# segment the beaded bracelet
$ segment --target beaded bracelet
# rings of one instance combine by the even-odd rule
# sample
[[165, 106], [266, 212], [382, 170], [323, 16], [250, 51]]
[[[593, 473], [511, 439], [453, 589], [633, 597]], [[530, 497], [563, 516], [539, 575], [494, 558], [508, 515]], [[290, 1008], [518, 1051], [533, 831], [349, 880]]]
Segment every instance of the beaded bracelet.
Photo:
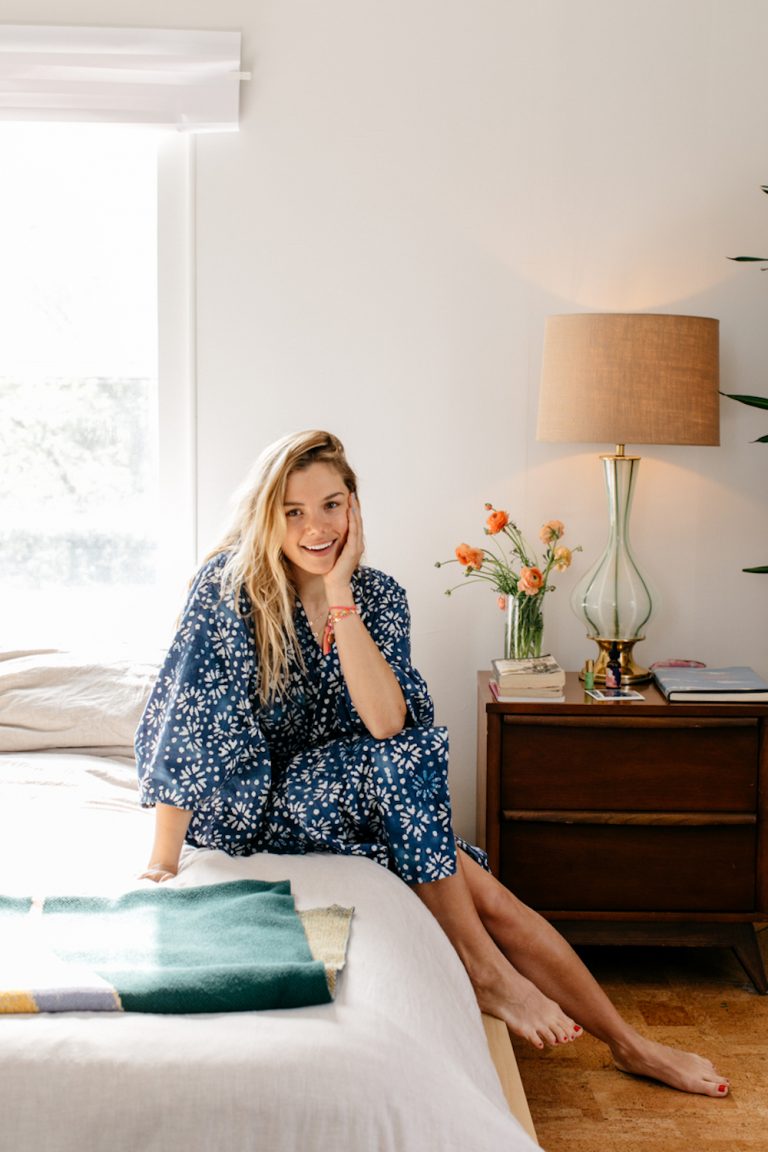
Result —
[[347, 617], [360, 614], [358, 607], [354, 606], [330, 606], [323, 634], [322, 649], [324, 655], [329, 653], [334, 639], [335, 625], [338, 621]]

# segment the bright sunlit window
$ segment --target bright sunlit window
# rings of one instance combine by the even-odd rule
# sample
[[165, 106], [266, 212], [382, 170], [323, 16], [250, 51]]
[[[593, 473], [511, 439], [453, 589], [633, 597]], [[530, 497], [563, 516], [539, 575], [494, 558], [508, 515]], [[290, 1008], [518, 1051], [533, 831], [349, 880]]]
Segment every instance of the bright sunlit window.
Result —
[[0, 349], [0, 648], [60, 647], [107, 641], [156, 642], [163, 638], [160, 550], [162, 496], [158, 464], [158, 132], [93, 126], [0, 124], [3, 179], [0, 183], [0, 311], [3, 335]]

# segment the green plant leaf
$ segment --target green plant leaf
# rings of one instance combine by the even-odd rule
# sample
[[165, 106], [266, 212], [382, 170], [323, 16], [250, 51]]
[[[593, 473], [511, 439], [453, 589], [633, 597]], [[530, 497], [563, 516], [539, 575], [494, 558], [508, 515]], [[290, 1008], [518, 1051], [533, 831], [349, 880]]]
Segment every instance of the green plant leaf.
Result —
[[768, 260], [768, 257], [742, 256], [738, 256], [734, 257], [729, 257], [728, 259], [738, 262], [763, 262]]
[[761, 566], [751, 567], [742, 569], [743, 572], [750, 573], [768, 574], [768, 565], [763, 565]]
[[768, 435], [766, 435], [756, 439], [753, 443], [768, 443]]
[[768, 409], [768, 397], [764, 397], [751, 395], [735, 394], [724, 393], [721, 390], [720, 394], [743, 404], [760, 408]]

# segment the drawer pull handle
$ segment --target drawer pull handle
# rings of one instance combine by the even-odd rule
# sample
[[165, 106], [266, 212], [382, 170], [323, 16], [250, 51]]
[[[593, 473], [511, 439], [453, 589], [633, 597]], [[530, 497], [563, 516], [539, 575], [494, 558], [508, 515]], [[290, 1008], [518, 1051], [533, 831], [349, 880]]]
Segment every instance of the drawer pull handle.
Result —
[[502, 721], [505, 726], [515, 726], [561, 728], [580, 728], [597, 730], [610, 729], [655, 729], [665, 731], [676, 729], [698, 729], [749, 728], [756, 729], [759, 725], [759, 719], [754, 717], [741, 718], [733, 717], [689, 717], [667, 718], [640, 716], [583, 717], [577, 716], [560, 716], [556, 717], [540, 715], [513, 715], [503, 714]]
[[713, 827], [755, 825], [758, 819], [754, 813], [653, 812], [530, 810], [502, 810], [502, 818], [506, 822], [597, 825], [612, 825]]

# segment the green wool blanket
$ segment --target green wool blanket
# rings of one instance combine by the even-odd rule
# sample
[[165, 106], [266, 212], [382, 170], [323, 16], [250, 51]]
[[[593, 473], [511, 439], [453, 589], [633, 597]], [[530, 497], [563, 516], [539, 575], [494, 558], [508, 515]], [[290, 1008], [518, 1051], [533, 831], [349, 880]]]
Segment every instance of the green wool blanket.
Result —
[[38, 900], [0, 896], [0, 1012], [30, 1012], [116, 1010], [156, 1013], [197, 1013], [299, 1007], [330, 1002], [335, 972], [342, 968], [352, 909], [313, 910], [331, 927], [333, 961], [327, 974], [323, 959], [314, 957], [287, 881], [243, 880], [192, 888], [153, 887], [139, 889], [114, 898], [59, 896]]

